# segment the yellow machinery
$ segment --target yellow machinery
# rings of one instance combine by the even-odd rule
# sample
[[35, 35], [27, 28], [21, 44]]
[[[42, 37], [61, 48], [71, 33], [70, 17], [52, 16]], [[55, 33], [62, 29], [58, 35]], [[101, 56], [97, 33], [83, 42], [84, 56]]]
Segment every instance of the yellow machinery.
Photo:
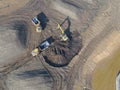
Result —
[[36, 56], [46, 49], [53, 44], [51, 43], [54, 43], [55, 39], [51, 36], [44, 41], [37, 47], [31, 52], [32, 56]]
[[36, 26], [36, 32], [41, 32], [42, 31], [41, 26]]
[[58, 25], [58, 29], [60, 29], [62, 33], [61, 37], [63, 41], [67, 41], [68, 39], [68, 38], [64, 31], [60, 25], [59, 23]]
[[41, 32], [42, 31], [42, 27], [40, 25], [40, 21], [35, 17], [33, 18], [32, 19], [32, 23], [36, 26], [36, 30], [34, 31], [38, 32]]
[[39, 50], [40, 49], [36, 48], [31, 52], [32, 56], [37, 56], [39, 54]]

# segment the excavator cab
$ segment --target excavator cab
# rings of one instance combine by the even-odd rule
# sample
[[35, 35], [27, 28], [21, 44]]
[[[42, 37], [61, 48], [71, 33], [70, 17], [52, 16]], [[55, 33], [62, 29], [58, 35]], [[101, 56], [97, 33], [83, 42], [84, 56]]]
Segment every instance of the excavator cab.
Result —
[[68, 38], [66, 34], [65, 33], [61, 35], [60, 34], [61, 40], [66, 41], [68, 40]]
[[39, 27], [36, 27], [36, 32], [41, 32], [42, 31], [42, 27], [41, 26], [37, 26]]

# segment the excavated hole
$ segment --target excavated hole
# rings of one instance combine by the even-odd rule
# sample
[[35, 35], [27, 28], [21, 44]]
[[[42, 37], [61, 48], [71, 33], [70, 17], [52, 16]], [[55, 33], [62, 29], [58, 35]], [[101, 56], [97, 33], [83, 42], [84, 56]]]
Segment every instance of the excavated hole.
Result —
[[82, 47], [82, 39], [81, 39], [79, 34], [77, 33], [79, 32], [74, 32], [73, 34], [72, 32], [71, 39], [69, 41], [65, 42], [61, 41], [53, 43], [55, 44], [49, 48], [45, 51], [45, 54], [43, 54], [45, 61], [50, 65], [56, 67], [62, 67], [68, 65], [69, 63], [75, 55], [77, 55], [80, 50]]
[[[64, 31], [65, 29], [65, 33], [69, 39], [70, 40], [63, 42], [65, 41], [61, 41], [60, 37], [61, 33], [61, 31], [56, 29], [57, 28], [57, 24], [52, 21], [51, 20], [48, 27], [48, 24], [44, 31], [43, 33], [42, 31], [42, 36], [39, 37], [42, 39], [41, 42], [43, 41], [43, 37], [46, 36], [47, 38], [51, 36], [54, 36], [52, 37], [56, 40], [55, 41], [50, 47], [45, 50], [42, 54], [46, 62], [47, 63], [52, 66], [55, 67], [62, 67], [68, 65], [69, 63], [75, 55], [77, 55], [80, 50], [82, 47], [82, 40], [79, 33], [77, 31], [71, 32], [71, 27], [70, 29], [71, 23], [70, 18], [68, 17], [64, 20], [62, 20], [64, 21], [60, 23], [63, 29]], [[45, 37], [44, 40], [46, 40]]]

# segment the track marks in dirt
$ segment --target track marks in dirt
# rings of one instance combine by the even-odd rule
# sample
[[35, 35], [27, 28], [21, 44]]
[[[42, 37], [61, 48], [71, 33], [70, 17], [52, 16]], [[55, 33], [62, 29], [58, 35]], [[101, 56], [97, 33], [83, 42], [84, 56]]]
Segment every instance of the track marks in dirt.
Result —
[[[47, 11], [47, 15], [51, 15], [49, 11], [50, 9], [44, 7], [43, 9], [39, 8], [42, 7], [37, 5], [41, 4], [41, 6], [43, 2], [38, 0], [31, 0], [31, 2], [27, 3], [24, 10], [24, 6], [21, 10], [16, 13], [17, 14], [16, 16], [14, 11], [13, 15], [14, 13], [14, 16], [11, 15], [11, 16], [6, 17], [6, 19], [0, 19], [4, 21], [4, 23], [10, 22], [18, 20], [23, 20], [27, 22], [29, 26], [26, 28], [28, 28], [27, 45], [27, 46], [29, 50], [29, 52], [25, 53], [29, 55], [25, 57], [26, 59], [21, 58], [22, 59], [24, 60], [22, 62], [18, 62], [18, 66], [17, 66], [17, 62], [8, 66], [8, 68], [6, 70], [10, 68], [11, 69], [7, 71], [10, 72], [16, 68], [14, 67], [17, 67], [21, 66], [28, 61], [32, 59], [28, 58], [32, 56], [29, 56], [30, 51], [32, 51], [38, 44], [39, 46], [39, 41], [40, 43], [43, 39], [44, 41], [47, 36], [48, 38], [47, 32], [48, 31], [46, 31], [41, 34], [37, 34], [34, 30], [35, 28], [31, 25], [30, 20], [32, 15], [28, 15], [32, 12], [34, 14], [33, 17], [37, 12], [38, 14], [41, 10], [45, 10], [46, 13]], [[38, 60], [43, 61], [44, 61], [43, 64], [45, 65], [46, 69], [51, 72], [51, 76], [54, 80], [53, 90], [62, 90], [64, 86], [68, 84], [67, 88], [68, 90], [72, 90], [73, 85], [75, 77], [73, 74], [74, 72], [70, 72], [72, 66], [68, 67], [60, 68], [54, 68], [47, 64], [44, 59], [39, 58]], [[64, 13], [61, 13], [64, 15], [59, 14], [59, 16], [55, 16], [56, 14], [56, 12], [53, 13], [53, 16], [48, 16], [50, 17], [55, 17], [52, 19], [57, 18], [61, 18], [60, 19], [62, 22], [61, 17], [63, 20], [63, 16], [67, 14], [64, 14], [67, 10], [68, 14], [66, 15], [68, 15], [72, 14], [72, 18], [77, 20], [79, 18], [76, 16], [76, 12], [78, 11], [72, 12], [72, 11], [67, 8], [69, 7], [65, 7], [65, 4], [64, 7], [66, 8], [61, 8], [61, 2], [59, 6], [58, 2], [57, 5], [60, 7], [58, 8], [64, 11]], [[79, 44], [81, 48], [81, 38], [79, 39], [80, 38], [75, 38], [73, 41], [73, 47], [71, 48], [77, 47], [78, 47], [78, 43]], [[73, 51], [74, 55], [72, 57], [76, 54], [77, 54], [76, 52], [77, 48], [75, 48]], [[68, 52], [71, 50], [67, 49], [65, 50]], [[47, 5], [47, 1], [46, 1], [45, 0], [43, 6], [46, 2]], [[57, 9], [57, 10], [55, 11], [62, 12]], [[74, 10], [76, 8], [76, 7], [73, 9], [71, 10]], [[29, 14], [26, 12], [29, 11]], [[55, 35], [59, 35], [58, 33]], [[32, 11], [37, 10], [34, 12]], [[53, 31], [48, 32], [50, 33]], [[57, 19], [58, 21], [60, 20], [58, 19]], [[64, 46], [63, 49], [65, 49]], [[79, 42], [80, 39], [80, 44]], [[59, 47], [61, 48], [60, 45]], [[19, 59], [17, 60], [20, 60], [20, 58]], [[51, 19], [53, 18], [49, 18]], [[54, 60], [53, 58], [52, 60]], [[74, 70], [73, 68], [72, 70]], [[78, 71], [74, 71], [76, 72]], [[23, 14], [20, 14], [21, 13]]]
[[3, 15], [8, 14], [15, 11], [20, 8], [26, 5], [26, 2], [27, 4], [29, 0], [21, 0], [21, 4], [19, 4], [19, 1], [15, 0], [4, 0], [6, 1], [2, 0], [0, 2], [0, 12], [3, 12], [1, 13], [0, 14], [1, 15]]
[[[52, 3], [52, 8], [63, 14], [67, 15], [65, 16], [70, 16], [72, 18], [76, 20], [78, 19], [75, 11], [76, 10], [72, 11], [69, 9], [71, 7], [67, 8], [69, 7], [65, 7], [67, 6], [63, 4], [65, 3], [63, 3], [59, 1], [60, 2], [52, 2], [53, 4]], [[62, 6], [62, 7], [61, 8], [61, 6]]]

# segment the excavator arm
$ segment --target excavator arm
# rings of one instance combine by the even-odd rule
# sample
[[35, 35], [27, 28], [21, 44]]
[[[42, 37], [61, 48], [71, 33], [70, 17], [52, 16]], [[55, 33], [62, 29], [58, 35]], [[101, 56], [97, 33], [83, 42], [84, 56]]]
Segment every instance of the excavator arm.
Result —
[[61, 36], [63, 41], [67, 41], [68, 39], [68, 38], [64, 31], [60, 25], [59, 23], [58, 25], [58, 29], [60, 29], [62, 34]]
[[60, 25], [59, 23], [58, 25], [58, 29], [60, 29], [62, 33], [63, 35], [64, 33], [64, 31]]

